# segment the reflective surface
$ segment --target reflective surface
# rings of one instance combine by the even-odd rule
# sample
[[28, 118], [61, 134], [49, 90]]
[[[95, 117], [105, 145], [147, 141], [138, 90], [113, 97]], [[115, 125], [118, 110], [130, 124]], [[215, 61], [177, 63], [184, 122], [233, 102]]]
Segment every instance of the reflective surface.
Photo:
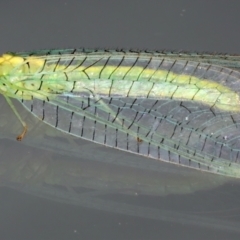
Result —
[[[71, 138], [52, 130], [34, 119], [28, 116], [24, 109], [18, 106], [23, 117], [28, 123], [29, 129], [26, 139], [20, 143], [14, 140], [22, 127], [1, 97], [0, 139], [0, 180], [2, 186], [0, 190], [0, 233], [3, 239], [160, 239], [239, 239], [240, 220], [239, 201], [239, 182], [217, 176], [178, 167], [172, 168], [165, 164], [146, 158], [141, 158]], [[236, 30], [239, 22], [238, 6], [227, 2], [209, 3], [209, 1], [171, 1], [167, 3], [159, 1], [147, 2], [115, 3], [111, 2], [103, 3], [84, 1], [80, 3], [73, 1], [61, 1], [47, 4], [34, 2], [31, 6], [26, 0], [20, 3], [16, 2], [13, 9], [12, 2], [2, 3], [0, 18], [5, 23], [0, 26], [1, 34], [1, 52], [63, 47], [128, 47], [158, 49], [178, 49], [239, 53], [239, 34]]]
[[[16, 142], [15, 133], [21, 125], [17, 122], [13, 113], [4, 113], [8, 107], [5, 102], [1, 100], [2, 106], [1, 127], [2, 131], [0, 149], [1, 156], [0, 167], [0, 182], [3, 187], [3, 203], [7, 201], [7, 197], [14, 193], [27, 201], [32, 198], [41, 202], [35, 205], [37, 211], [42, 208], [47, 209], [44, 203], [52, 204], [67, 212], [69, 208], [74, 208], [79, 214], [79, 221], [84, 221], [81, 215], [82, 208], [87, 212], [96, 212], [100, 214], [99, 220], [106, 214], [114, 217], [118, 222], [119, 227], [127, 225], [129, 220], [121, 220], [122, 217], [136, 221], [144, 221], [146, 225], [150, 221], [160, 224], [180, 225], [184, 228], [202, 228], [206, 231], [220, 231], [238, 234], [240, 225], [238, 217], [238, 202], [231, 191], [236, 191], [239, 184], [237, 180], [213, 174], [206, 173], [157, 161], [152, 159], [137, 156], [110, 149], [78, 139], [62, 133], [40, 122], [29, 113], [22, 109], [22, 116], [29, 126], [29, 132], [22, 142]], [[75, 229], [69, 230], [68, 234], [75, 236], [83, 228], [78, 225]], [[0, 207], [4, 213], [6, 209], [4, 204]], [[228, 202], [232, 206], [224, 206]], [[27, 205], [24, 210], [28, 212]], [[71, 223], [71, 216], [68, 217]]]

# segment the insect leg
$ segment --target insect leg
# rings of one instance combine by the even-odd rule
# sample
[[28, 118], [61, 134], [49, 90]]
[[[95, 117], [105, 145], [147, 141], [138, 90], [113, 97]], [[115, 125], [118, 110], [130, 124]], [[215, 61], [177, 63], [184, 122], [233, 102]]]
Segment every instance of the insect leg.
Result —
[[4, 96], [7, 102], [13, 111], [14, 113], [17, 117], [21, 123], [23, 127], [23, 129], [22, 133], [17, 136], [16, 139], [19, 141], [21, 141], [24, 137], [27, 131], [27, 126], [25, 122], [21, 119], [21, 117], [13, 104], [10, 98], [6, 96]]

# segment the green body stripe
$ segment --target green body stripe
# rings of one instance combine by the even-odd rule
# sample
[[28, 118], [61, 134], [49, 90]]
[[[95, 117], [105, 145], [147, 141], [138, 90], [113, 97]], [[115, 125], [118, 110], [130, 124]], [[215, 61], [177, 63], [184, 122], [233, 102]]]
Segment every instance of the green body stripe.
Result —
[[[153, 56], [149, 57], [145, 56], [126, 55], [113, 55], [108, 56], [102, 55], [91, 56], [82, 55], [73, 56], [69, 55], [65, 56], [52, 56], [40, 57], [34, 56], [28, 57], [24, 57], [12, 55], [3, 55], [1, 62], [1, 71], [4, 76], [10, 80], [11, 86], [7, 87], [8, 81], [6, 81], [4, 86], [0, 86], [0, 91], [12, 97], [28, 99], [33, 96], [42, 99], [54, 97], [54, 93], [77, 92], [91, 92], [98, 95], [103, 95], [125, 97], [146, 97], [155, 99], [168, 98], [185, 101], [192, 100], [211, 106], [216, 106], [221, 110], [239, 111], [239, 94], [229, 87], [219, 83], [218, 79], [210, 78], [218, 73], [217, 69], [209, 69], [208, 66], [199, 66], [192, 62], [182, 60], [174, 61], [167, 59], [160, 59]], [[227, 79], [229, 73], [221, 73], [220, 77]], [[208, 71], [211, 77], [204, 76]], [[231, 81], [237, 80], [233, 76]]]

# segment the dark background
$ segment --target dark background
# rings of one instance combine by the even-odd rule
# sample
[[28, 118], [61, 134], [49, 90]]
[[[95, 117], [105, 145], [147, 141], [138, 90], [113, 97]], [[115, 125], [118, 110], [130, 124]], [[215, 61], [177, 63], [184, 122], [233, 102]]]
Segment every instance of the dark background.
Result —
[[240, 36], [239, 33], [239, 2], [232, 0], [209, 1], [205, 0], [197, 1], [186, 0], [174, 1], [153, 1], [95, 1], [91, 0], [85, 1], [65, 1], [61, 0], [55, 1], [26, 1], [1, 1], [0, 12], [1, 52], [8, 50], [14, 51], [45, 48], [88, 47], [100, 47], [154, 49], [166, 49], [227, 52], [232, 53], [237, 53]]
[[[159, 50], [163, 49], [233, 53], [239, 54], [240, 35], [239, 31], [240, 19], [240, 2], [232, 0], [220, 0], [216, 1], [202, 0], [172, 0], [164, 1], [158, 0], [144, 1], [140, 0], [122, 1], [73, 0], [43, 1], [6, 1], [2, 0], [0, 4], [0, 54], [9, 51], [19, 51], [58, 48], [76, 48], [80, 47], [154, 49]], [[182, 223], [166, 222], [106, 212], [78, 206], [73, 206], [46, 200], [2, 187], [0, 191], [0, 239], [86, 239], [219, 239], [239, 239], [240, 234], [236, 232], [193, 226]], [[166, 203], [172, 201], [180, 202], [184, 206], [194, 203], [199, 206], [210, 202], [218, 204], [220, 198], [223, 211], [229, 208], [234, 209], [225, 216], [240, 225], [238, 204], [240, 195], [239, 185], [232, 184], [219, 189], [203, 193], [194, 198], [180, 197], [175, 200], [171, 198], [160, 199]]]

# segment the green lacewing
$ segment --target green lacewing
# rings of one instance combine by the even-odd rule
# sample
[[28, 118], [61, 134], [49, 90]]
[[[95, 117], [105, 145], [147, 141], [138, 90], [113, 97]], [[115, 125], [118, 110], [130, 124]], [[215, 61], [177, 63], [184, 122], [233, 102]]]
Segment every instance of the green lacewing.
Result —
[[236, 55], [227, 55], [148, 51], [103, 50], [80, 49], [67, 49], [63, 50], [45, 50], [33, 52], [7, 53], [0, 56], [0, 92], [6, 99], [25, 128], [19, 139], [26, 133], [26, 125], [23, 121], [11, 102], [11, 97], [19, 100], [25, 108], [46, 123], [66, 133], [110, 147], [144, 156], [158, 160], [233, 177], [240, 177], [240, 131], [240, 96], [240, 57]]

